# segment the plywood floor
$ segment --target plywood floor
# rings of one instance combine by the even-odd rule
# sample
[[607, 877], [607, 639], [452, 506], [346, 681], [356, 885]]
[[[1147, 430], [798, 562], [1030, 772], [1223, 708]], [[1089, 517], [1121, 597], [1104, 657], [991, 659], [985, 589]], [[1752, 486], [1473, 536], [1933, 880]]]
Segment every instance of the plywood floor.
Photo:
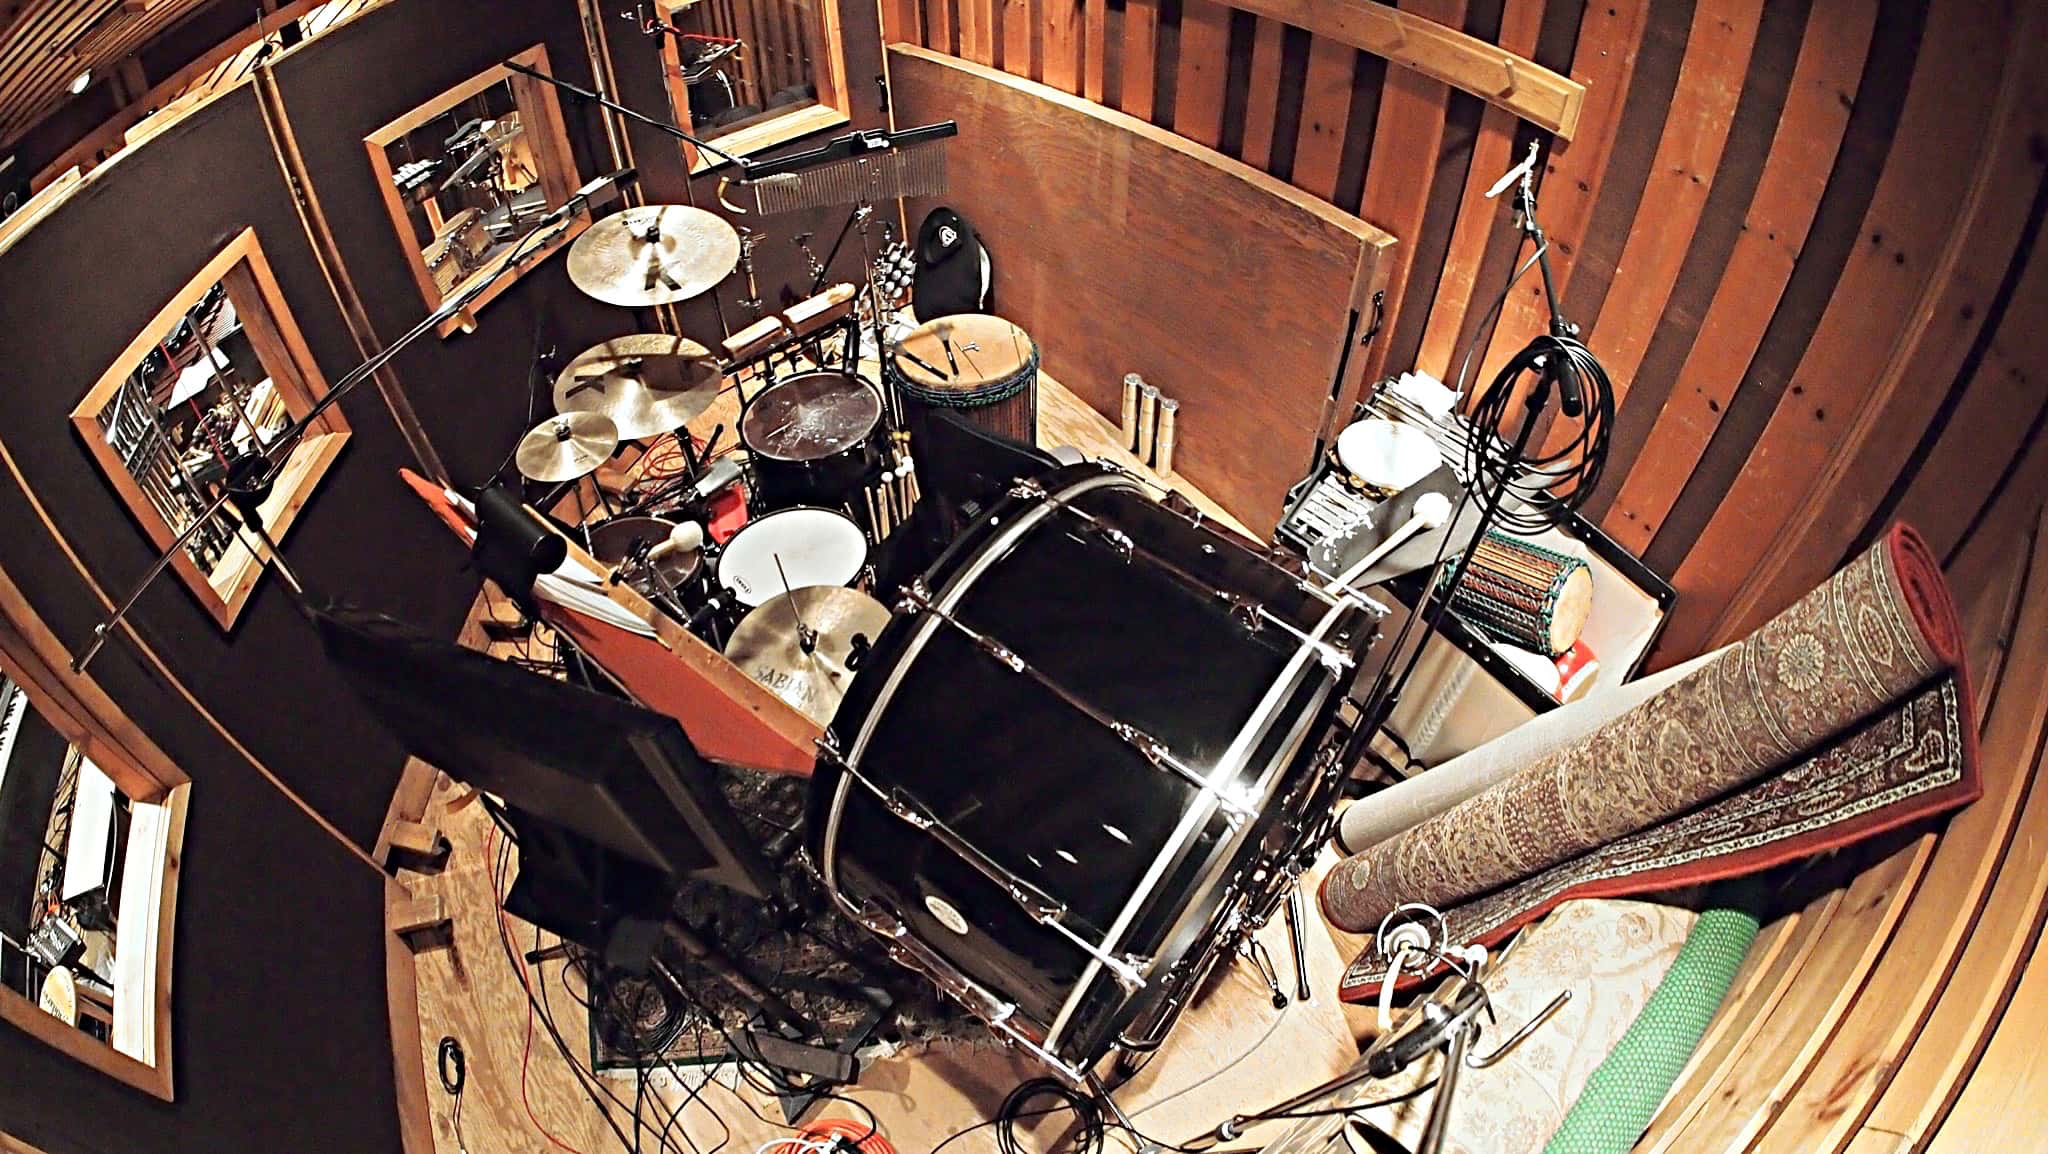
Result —
[[[452, 919], [450, 932], [414, 951], [421, 1047], [437, 1154], [567, 1149], [592, 1154], [621, 1147], [538, 1021], [531, 1020], [522, 981], [546, 988], [551, 1013], [576, 1060], [588, 1062], [587, 1019], [560, 960], [517, 971], [500, 949], [496, 898], [487, 866], [492, 826], [479, 805], [461, 805], [465, 791], [442, 779], [433, 786], [424, 817], [448, 837], [453, 849], [444, 868], [430, 875], [401, 871], [398, 879], [416, 897], [439, 895]], [[1332, 994], [1343, 965], [1336, 944], [1315, 924], [1308, 936], [1314, 999], [1276, 1012], [1252, 963], [1239, 958], [1215, 979], [1149, 1066], [1116, 1096], [1142, 1130], [1169, 1141], [1185, 1140], [1235, 1112], [1270, 1103], [1344, 1070], [1358, 1053], [1350, 1026]], [[934, 1045], [873, 1063], [849, 1093], [879, 1117], [884, 1135], [904, 1154], [929, 1150], [948, 1135], [989, 1118], [1016, 1083], [1042, 1073], [1029, 1059], [992, 1046]], [[728, 1150], [751, 1151], [789, 1131], [752, 1113], [779, 1117], [759, 1094], [714, 1083], [693, 1103], [669, 1086], [652, 1086], [637, 1109], [642, 1123], [658, 1129], [675, 1116], [675, 1131], [706, 1152], [723, 1140]], [[1041, 439], [1136, 467], [1111, 425], [1055, 383], [1041, 377]], [[443, 1036], [458, 1038], [468, 1058], [459, 1143], [452, 1101], [435, 1078], [438, 1047]], [[601, 1079], [623, 1103], [612, 1115], [632, 1143], [635, 1080], [622, 1074]], [[1260, 935], [1289, 987], [1293, 982], [1284, 927], [1278, 919]], [[734, 427], [736, 400], [729, 394], [692, 428]], [[956, 1151], [993, 1151], [993, 1133], [985, 1127], [948, 1147]], [[508, 917], [510, 933], [521, 952], [534, 948], [534, 928]], [[1201, 494], [1188, 492], [1200, 507], [1237, 528], [1234, 519]], [[858, 1109], [827, 1102], [819, 1114], [861, 1118]], [[1061, 1128], [1048, 1118], [1039, 1145], [1050, 1144]], [[653, 1152], [660, 1144], [651, 1133], [642, 1135], [642, 1148]]]

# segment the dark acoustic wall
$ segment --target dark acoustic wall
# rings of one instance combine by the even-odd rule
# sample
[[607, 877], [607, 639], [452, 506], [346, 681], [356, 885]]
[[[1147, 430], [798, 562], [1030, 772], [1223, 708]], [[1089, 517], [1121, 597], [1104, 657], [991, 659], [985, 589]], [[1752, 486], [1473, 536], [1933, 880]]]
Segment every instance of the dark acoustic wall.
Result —
[[[193, 780], [173, 951], [174, 1103], [166, 1104], [108, 1080], [12, 1029], [0, 1029], [0, 1129], [57, 1154], [215, 1149], [396, 1150], [390, 1035], [384, 1014], [380, 878], [276, 790], [122, 638], [98, 657], [90, 673]], [[252, 90], [228, 94], [95, 174], [85, 187], [0, 255], [0, 353], [10, 368], [0, 403], [0, 437], [59, 532], [100, 585], [116, 594], [153, 560], [154, 548], [118, 501], [70, 428], [68, 411], [161, 306], [239, 230], [253, 226], [316, 360], [336, 377], [356, 359], [269, 150]], [[159, 581], [139, 602], [134, 621], [177, 678], [263, 762], [354, 838], [374, 838], [401, 757], [313, 653], [311, 633], [267, 577], [227, 637], [177, 580]], [[351, 593], [450, 629], [469, 595], [445, 579], [462, 557], [442, 531], [392, 516], [407, 498], [394, 477], [404, 446], [374, 393], [343, 403], [356, 435], [292, 531], [286, 550], [306, 581], [319, 590]], [[0, 475], [0, 529], [8, 539], [7, 570], [57, 636], [76, 646], [103, 611], [11, 475]]]

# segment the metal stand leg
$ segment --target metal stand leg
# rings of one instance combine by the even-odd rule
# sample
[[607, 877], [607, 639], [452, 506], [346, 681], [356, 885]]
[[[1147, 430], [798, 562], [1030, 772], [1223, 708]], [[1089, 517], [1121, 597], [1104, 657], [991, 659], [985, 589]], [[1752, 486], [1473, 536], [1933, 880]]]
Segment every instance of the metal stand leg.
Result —
[[1306, 1002], [1312, 1000], [1312, 991], [1306, 956], [1305, 922], [1306, 918], [1305, 905], [1300, 881], [1298, 878], [1290, 889], [1285, 908], [1287, 925], [1293, 962], [1297, 977], [1297, 1001]]

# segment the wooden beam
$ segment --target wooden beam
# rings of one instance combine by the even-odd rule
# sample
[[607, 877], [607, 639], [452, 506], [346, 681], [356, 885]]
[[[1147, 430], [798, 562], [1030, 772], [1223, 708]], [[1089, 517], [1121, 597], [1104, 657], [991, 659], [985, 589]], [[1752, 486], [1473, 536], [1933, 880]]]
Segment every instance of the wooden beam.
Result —
[[[1448, 381], [1489, 239], [1503, 218], [1507, 199], [1487, 199], [1485, 194], [1497, 177], [1513, 166], [1512, 147], [1518, 118], [1502, 107], [1489, 104], [1482, 115], [1456, 217], [1416, 361], [1416, 367]], [[1546, 0], [1505, 0], [1498, 37], [1501, 48], [1525, 57], [1534, 53], [1543, 20]]]
[[1173, 130], [1212, 149], [1220, 146], [1222, 137], [1230, 35], [1230, 10], [1217, 0], [1183, 0], [1179, 35]]
[[1311, 39], [1291, 179], [1295, 186], [1327, 200], [1333, 197], [1341, 165], [1356, 66], [1357, 50], [1344, 42], [1320, 36]]
[[[1687, 655], [1747, 629], [1792, 599], [1786, 591], [1816, 564], [1824, 577], [1848, 546], [1841, 534], [1861, 531], [1862, 516], [1827, 525], [1817, 516], [1838, 498], [1856, 498], [1841, 482], [1878, 429], [1876, 419], [1901, 389], [1937, 404], [1954, 372], [1906, 381], [1902, 373], [1952, 276], [1978, 202], [2005, 205], [2013, 189], [1987, 185], [1987, 158], [2001, 108], [2018, 112], [2005, 120], [2022, 131], [2042, 113], [2000, 97], [2001, 87], [2027, 93], [2036, 81], [2006, 70], [2007, 55], [2037, 47], [2014, 42], [2022, 15], [1959, 0], [1937, 0], [1930, 11], [1892, 148], [1832, 298], [1769, 422], [1742, 470], [1674, 576], [1681, 596], [1658, 648], [1666, 654]], [[1876, 486], [1872, 501], [1888, 489], [1905, 454], [1878, 452], [1870, 463], [1891, 471]], [[1985, 142], [1978, 158], [1958, 164], [1958, 141]], [[2012, 251], [2009, 242], [1995, 246], [2001, 272]], [[1889, 430], [1919, 438], [1925, 418], [1908, 430]], [[2022, 218], [2032, 182], [2018, 202]]]
[[412, 897], [392, 904], [387, 911], [387, 921], [391, 933], [402, 936], [439, 928], [448, 924], [450, 920], [443, 897], [437, 893], [421, 897]]
[[1241, 154], [1244, 162], [1263, 171], [1269, 170], [1276, 126], [1277, 109], [1281, 83], [1282, 55], [1285, 26], [1273, 20], [1255, 17], [1255, 23]]
[[[1383, 311], [1386, 325], [1367, 353], [1366, 380], [1383, 377], [1393, 335], [1392, 319], [1401, 315], [1415, 252], [1415, 240], [1421, 235], [1442, 148], [1450, 88], [1444, 84], [1412, 70], [1392, 70], [1384, 81], [1358, 215], [1405, 241], [1393, 252]], [[1466, 0], [1403, 0], [1403, 12], [1451, 27], [1463, 23]]]
[[1853, 107], [1877, 15], [1878, 0], [1817, 0], [1810, 16], [1777, 129], [1740, 233], [1690, 351], [1601, 527], [1625, 548], [1638, 555], [1648, 548], [1707, 448], [1760, 344], [1806, 242]]
[[1359, 49], [1510, 110], [1514, 114], [1569, 140], [1577, 134], [1587, 86], [1454, 28], [1370, 0], [1229, 0], [1230, 6], [1305, 29], [1315, 35]]
[[1158, 27], [1158, 0], [1127, 0], [1124, 18], [1121, 91], [1117, 109], [1142, 120], [1151, 120], [1154, 113], [1154, 89], [1156, 77], [1156, 46]]
[[1037, 4], [1032, 0], [995, 0], [1000, 13], [1002, 53], [1001, 58], [1003, 69], [1012, 74], [1036, 80], [1040, 74], [1034, 51], [1034, 38]]
[[[1763, 0], [1701, 0], [1695, 8], [1684, 56], [1644, 191], [1601, 310], [1587, 338], [1612, 380], [1616, 410], [1622, 405], [1666, 309], [1713, 186], [1762, 18]], [[1575, 421], [1553, 423], [1544, 454], [1560, 453], [1581, 428]]]

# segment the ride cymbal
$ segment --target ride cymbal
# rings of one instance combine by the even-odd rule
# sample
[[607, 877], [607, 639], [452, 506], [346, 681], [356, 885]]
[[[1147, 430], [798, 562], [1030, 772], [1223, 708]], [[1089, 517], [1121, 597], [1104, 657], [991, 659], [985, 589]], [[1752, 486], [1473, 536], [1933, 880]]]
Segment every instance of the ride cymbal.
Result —
[[740, 258], [740, 239], [731, 224], [707, 211], [689, 207], [648, 205], [630, 208], [593, 222], [573, 243], [567, 260], [568, 275], [578, 288], [597, 300], [624, 307], [647, 307], [683, 301], [709, 290], [733, 271]]

